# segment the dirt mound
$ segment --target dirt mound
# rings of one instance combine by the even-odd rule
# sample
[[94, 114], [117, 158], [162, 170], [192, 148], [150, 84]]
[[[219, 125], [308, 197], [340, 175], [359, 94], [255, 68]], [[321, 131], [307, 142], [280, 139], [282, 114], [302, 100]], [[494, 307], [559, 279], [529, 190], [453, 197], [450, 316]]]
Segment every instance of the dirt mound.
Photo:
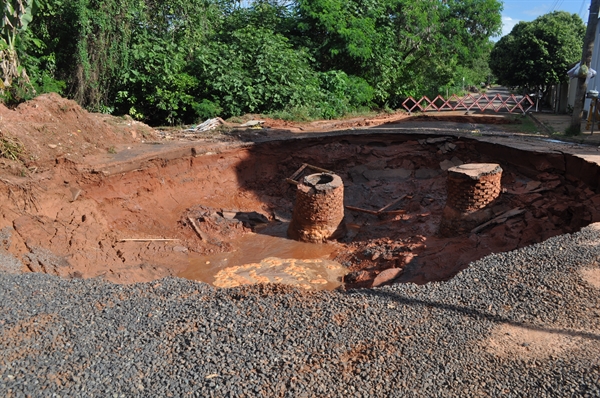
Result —
[[83, 109], [75, 102], [52, 93], [42, 95], [13, 109], [0, 105], [0, 138], [17, 144], [21, 147], [18, 153], [19, 161], [4, 158], [0, 159], [0, 166], [22, 175], [27, 173], [26, 169], [36, 171], [59, 158], [65, 158], [77, 163], [82, 162], [86, 156], [114, 150], [116, 146], [138, 142], [155, 137], [155, 131], [147, 125], [133, 120], [129, 117], [120, 118], [107, 115], [90, 113]]

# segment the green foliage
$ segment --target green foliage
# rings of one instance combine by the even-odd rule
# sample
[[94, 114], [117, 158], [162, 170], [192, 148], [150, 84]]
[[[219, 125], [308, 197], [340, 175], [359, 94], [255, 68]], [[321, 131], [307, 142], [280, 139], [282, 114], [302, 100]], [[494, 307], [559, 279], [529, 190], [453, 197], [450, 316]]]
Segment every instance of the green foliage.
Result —
[[289, 107], [294, 107], [316, 102], [320, 96], [318, 75], [310, 68], [308, 55], [300, 50], [294, 50], [288, 40], [283, 36], [265, 28], [246, 27], [233, 32], [221, 42], [212, 42], [196, 54], [194, 69], [199, 71], [202, 90], [200, 95], [208, 98], [219, 104], [226, 116], [248, 113], [268, 112]]
[[452, 76], [452, 66], [459, 63], [471, 68], [473, 59], [479, 58], [486, 50], [490, 36], [498, 32], [501, 27], [500, 12], [502, 8], [501, 3], [495, 0], [440, 1], [430, 0], [419, 1], [403, 0], [299, 0], [298, 5], [300, 17], [299, 26], [305, 45], [313, 50], [313, 54], [321, 70], [342, 70], [350, 75], [363, 77], [374, 89], [374, 99], [379, 105], [390, 104], [396, 107], [407, 95], [419, 95], [448, 82]]
[[351, 112], [355, 109], [372, 105], [372, 101], [374, 96], [374, 89], [363, 79], [359, 77], [348, 76], [345, 72], [336, 70], [320, 73], [321, 87], [325, 94], [317, 106], [318, 114], [320, 118], [331, 119], [339, 117]]
[[531, 22], [521, 22], [514, 27], [511, 33], [500, 39], [493, 48], [490, 58], [490, 67], [497, 78], [498, 83], [512, 87], [517, 87], [530, 91], [541, 90], [545, 92], [552, 85], [564, 82], [568, 79], [566, 73], [570, 66], [580, 59], [585, 27], [578, 15], [561, 11], [557, 11], [542, 16]]
[[21, 63], [18, 54], [18, 50], [20, 45], [21, 37], [27, 30], [29, 25], [33, 18], [36, 4], [34, 0], [0, 0], [0, 9], [2, 12], [2, 17], [0, 20], [0, 70], [1, 74], [0, 89], [0, 96], [6, 102], [18, 101], [34, 90], [30, 83], [28, 75], [25, 68]]
[[462, 79], [478, 81], [487, 73], [481, 62], [489, 51], [489, 37], [499, 32], [501, 4], [498, 0], [299, 0], [291, 3], [274, 0], [256, 0], [246, 3], [229, 0], [36, 0], [40, 11], [21, 37], [20, 57], [30, 74], [33, 87], [39, 92], [56, 91], [73, 98], [88, 109], [125, 114], [153, 124], [194, 122], [219, 115], [224, 117], [253, 113], [279, 114], [286, 118], [301, 119], [332, 118], [375, 107], [395, 108], [409, 95], [437, 94], [441, 88], [460, 85]]
[[120, 85], [123, 89], [117, 93], [116, 105], [119, 113], [136, 113], [132, 117], [155, 123], [165, 121], [170, 124], [179, 123], [193, 115], [197, 100], [189, 93], [198, 86], [198, 80], [193, 76], [187, 73], [186, 50], [167, 40], [141, 36], [137, 38], [132, 47], [129, 70], [122, 71]]
[[197, 116], [202, 120], [217, 117], [223, 113], [223, 108], [216, 102], [209, 100], [205, 98], [200, 103], [196, 103], [193, 108]]

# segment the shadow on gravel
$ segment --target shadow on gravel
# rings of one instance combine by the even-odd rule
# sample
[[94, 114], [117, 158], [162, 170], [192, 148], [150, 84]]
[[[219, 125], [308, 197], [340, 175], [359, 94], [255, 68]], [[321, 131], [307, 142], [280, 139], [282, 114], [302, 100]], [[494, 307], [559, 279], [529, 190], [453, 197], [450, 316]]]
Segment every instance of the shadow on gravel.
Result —
[[453, 312], [476, 319], [485, 319], [498, 324], [507, 324], [534, 331], [544, 332], [554, 334], [559, 334], [574, 337], [578, 337], [587, 339], [600, 341], [600, 335], [592, 333], [572, 330], [552, 328], [517, 322], [500, 316], [494, 315], [470, 308], [437, 302], [398, 296], [398, 295], [390, 292], [373, 290], [365, 290], [360, 292], [390, 300], [403, 305], [407, 305], [425, 307], [431, 307]]

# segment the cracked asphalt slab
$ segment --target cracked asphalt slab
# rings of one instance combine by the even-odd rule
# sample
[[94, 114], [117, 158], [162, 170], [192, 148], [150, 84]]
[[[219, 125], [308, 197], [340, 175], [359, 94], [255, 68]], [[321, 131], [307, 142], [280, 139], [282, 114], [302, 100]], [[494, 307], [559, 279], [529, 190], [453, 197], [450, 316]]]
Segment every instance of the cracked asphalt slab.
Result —
[[456, 397], [596, 397], [600, 396], [600, 268], [597, 263], [600, 252], [600, 225], [594, 224], [574, 234], [558, 236], [519, 250], [491, 255], [476, 262], [449, 281], [424, 285], [400, 284], [379, 288], [348, 291], [308, 292], [278, 285], [260, 285], [229, 289], [215, 289], [206, 284], [174, 278], [133, 285], [118, 285], [97, 279], [63, 279], [45, 274], [0, 272], [0, 394], [7, 397], [128, 397], [133, 396], [280, 397]]

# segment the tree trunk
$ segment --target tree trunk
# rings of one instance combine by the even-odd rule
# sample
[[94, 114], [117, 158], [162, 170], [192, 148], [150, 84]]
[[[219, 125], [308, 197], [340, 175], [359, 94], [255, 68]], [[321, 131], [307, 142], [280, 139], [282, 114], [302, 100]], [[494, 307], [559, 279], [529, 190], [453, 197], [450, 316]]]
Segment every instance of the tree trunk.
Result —
[[[591, 63], [599, 14], [598, 14], [600, 7], [600, 0], [591, 0], [589, 17], [583, 46], [582, 57], [580, 65], [585, 65], [589, 68]], [[576, 78], [578, 79], [571, 124], [568, 130], [571, 134], [581, 134], [581, 124], [583, 113], [584, 102], [587, 89], [586, 76]]]

